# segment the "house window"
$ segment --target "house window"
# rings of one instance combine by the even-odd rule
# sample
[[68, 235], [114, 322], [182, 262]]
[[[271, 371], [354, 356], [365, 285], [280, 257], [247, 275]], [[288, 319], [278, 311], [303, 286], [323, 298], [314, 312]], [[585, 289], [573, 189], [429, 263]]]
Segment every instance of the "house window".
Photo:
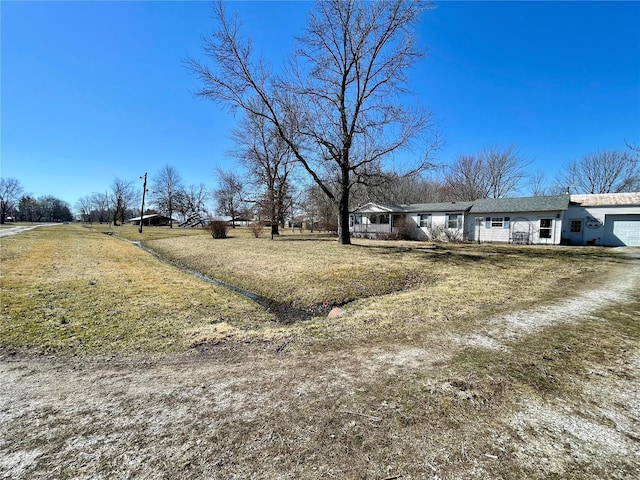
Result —
[[381, 214], [379, 217], [379, 223], [382, 224], [388, 224], [389, 222], [389, 215], [387, 214]]
[[502, 217], [492, 217], [491, 220], [491, 228], [503, 228], [504, 224], [504, 218]]
[[548, 239], [552, 238], [552, 219], [540, 219], [539, 236], [541, 238]]
[[355, 225], [359, 225], [362, 224], [362, 215], [356, 215], [352, 218], [354, 218], [354, 221]]
[[461, 228], [462, 220], [462, 216], [459, 214], [447, 214], [447, 216], [446, 227], [450, 229], [459, 229]]
[[432, 218], [431, 214], [420, 214], [419, 217], [419, 221], [420, 227], [425, 228], [430, 228], [432, 223]]
[[570, 225], [570, 232], [573, 233], [581, 233], [582, 231], [582, 221], [580, 220], [571, 220]]

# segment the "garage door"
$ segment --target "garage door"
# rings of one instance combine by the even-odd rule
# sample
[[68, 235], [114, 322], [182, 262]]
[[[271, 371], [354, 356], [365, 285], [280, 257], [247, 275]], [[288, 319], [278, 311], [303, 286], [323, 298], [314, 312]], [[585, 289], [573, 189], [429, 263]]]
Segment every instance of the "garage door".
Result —
[[613, 246], [640, 246], [640, 215], [606, 215], [605, 220], [605, 244]]

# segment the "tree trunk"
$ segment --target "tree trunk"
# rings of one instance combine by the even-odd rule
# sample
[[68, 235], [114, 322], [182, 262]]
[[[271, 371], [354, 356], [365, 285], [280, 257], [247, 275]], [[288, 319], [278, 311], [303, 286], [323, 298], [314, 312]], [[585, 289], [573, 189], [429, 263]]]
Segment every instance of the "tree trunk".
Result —
[[339, 223], [338, 227], [339, 243], [343, 245], [350, 245], [351, 243], [349, 228], [349, 196], [350, 192], [349, 183], [349, 173], [348, 169], [343, 168], [342, 175], [340, 200], [339, 201]]

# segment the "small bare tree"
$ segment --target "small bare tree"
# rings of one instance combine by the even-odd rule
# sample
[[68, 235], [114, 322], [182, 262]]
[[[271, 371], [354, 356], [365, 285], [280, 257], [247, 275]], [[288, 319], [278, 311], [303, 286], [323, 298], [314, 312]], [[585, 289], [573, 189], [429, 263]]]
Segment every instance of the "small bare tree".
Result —
[[173, 166], [165, 165], [157, 174], [153, 179], [151, 191], [153, 201], [158, 208], [159, 212], [169, 217], [169, 227], [173, 228], [173, 216], [178, 197], [184, 189], [182, 179], [178, 171]]
[[114, 225], [121, 225], [125, 222], [127, 213], [132, 209], [137, 201], [138, 196], [134, 188], [132, 181], [126, 181], [119, 178], [115, 178], [111, 185], [111, 192], [109, 201], [112, 211], [112, 221]]
[[573, 193], [584, 193], [589, 194], [610, 193], [631, 192], [640, 190], [640, 162], [637, 157], [630, 153], [617, 150], [603, 150], [590, 153], [566, 165], [564, 171], [560, 176], [558, 182], [569, 187]]
[[285, 211], [287, 204], [286, 200], [290, 195], [290, 182], [295, 165], [290, 148], [282, 139], [271, 123], [262, 115], [247, 114], [242, 120], [239, 127], [233, 130], [232, 135], [237, 147], [232, 153], [245, 167], [249, 173], [254, 189], [252, 197], [261, 209], [266, 211], [271, 225], [271, 238], [279, 234], [279, 225], [284, 225]]
[[238, 174], [230, 171], [226, 171], [220, 167], [216, 167], [216, 175], [218, 179], [218, 187], [214, 190], [213, 195], [216, 205], [217, 212], [220, 214], [230, 216], [232, 228], [235, 228], [235, 223], [240, 213], [244, 211], [244, 187], [243, 182]]
[[316, 3], [310, 15], [305, 34], [297, 39], [299, 45], [287, 71], [280, 77], [274, 76], [266, 62], [253, 58], [252, 43], [240, 37], [238, 21], [228, 19], [222, 3], [216, 3], [215, 14], [219, 29], [204, 45], [205, 53], [213, 63], [213, 68], [195, 60], [187, 63], [204, 84], [199, 95], [252, 114], [264, 116], [290, 148], [293, 155], [324, 193], [339, 206], [339, 241], [343, 244], [350, 244], [349, 223], [350, 192], [354, 184], [366, 182], [372, 172], [379, 173], [381, 163], [395, 152], [412, 147], [412, 140], [419, 138], [427, 140], [420, 148], [422, 153], [407, 167], [407, 171], [417, 171], [429, 166], [427, 155], [432, 145], [430, 117], [424, 110], [410, 108], [400, 101], [400, 95], [406, 94], [407, 70], [424, 55], [411, 36], [420, 14], [430, 6], [419, 0], [393, 0], [373, 2], [362, 2], [354, 0], [330, 0]]
[[14, 178], [0, 178], [0, 224], [5, 224], [6, 218], [16, 206], [19, 201], [23, 191], [23, 188], [18, 180]]

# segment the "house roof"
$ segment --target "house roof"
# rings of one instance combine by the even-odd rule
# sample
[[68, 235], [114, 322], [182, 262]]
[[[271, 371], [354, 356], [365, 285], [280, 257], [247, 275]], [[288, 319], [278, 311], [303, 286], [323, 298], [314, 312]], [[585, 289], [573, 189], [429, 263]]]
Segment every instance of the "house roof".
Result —
[[505, 213], [567, 210], [569, 203], [569, 195], [563, 194], [564, 195], [530, 197], [483, 199], [474, 201], [470, 211], [472, 213]]
[[440, 203], [414, 204], [400, 206], [404, 209], [402, 211], [407, 213], [426, 212], [431, 212], [468, 211], [472, 206], [474, 202], [442, 202]]
[[466, 211], [472, 206], [473, 202], [448, 202], [438, 203], [416, 204], [395, 205], [391, 204], [381, 204], [370, 202], [353, 211], [353, 213], [407, 213], [430, 212], [457, 212]]
[[[168, 221], [169, 219], [170, 218], [159, 214], [148, 214], [143, 216], [142, 215], [142, 219], [145, 220], [153, 218], [167, 219]], [[129, 221], [140, 221], [141, 217], [138, 216], [139, 217], [134, 217], [129, 219]]]
[[605, 206], [628, 205], [640, 205], [640, 192], [630, 192], [628, 193], [589, 194], [570, 195], [570, 204], [577, 204], [584, 206]]
[[[381, 204], [370, 202], [356, 209], [352, 213], [408, 213], [431, 212], [466, 212], [482, 214], [489, 213], [507, 213], [549, 211], [557, 212], [568, 209], [569, 203], [569, 195], [564, 195], [489, 199], [479, 199], [472, 202], [468, 201], [401, 205]], [[637, 195], [640, 204], [640, 193], [632, 195]]]

